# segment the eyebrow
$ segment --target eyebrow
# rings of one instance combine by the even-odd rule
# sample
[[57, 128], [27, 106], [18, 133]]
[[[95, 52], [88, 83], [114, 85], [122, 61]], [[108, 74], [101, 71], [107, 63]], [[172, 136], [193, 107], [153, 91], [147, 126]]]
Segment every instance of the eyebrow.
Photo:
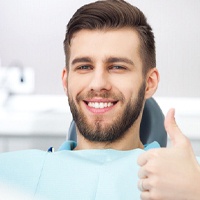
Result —
[[79, 58], [75, 58], [74, 61], [73, 59], [71, 64], [73, 65], [77, 63], [84, 62], [92, 62], [92, 59], [88, 57], [77, 57]]
[[[134, 62], [131, 60], [127, 58], [123, 57], [109, 57], [105, 59], [106, 64], [107, 63], [111, 63], [122, 62], [129, 64], [134, 65]], [[86, 62], [92, 62], [92, 59], [89, 57], [79, 57], [75, 58], [74, 60], [72, 60], [71, 64], [73, 65], [77, 63]]]
[[131, 60], [127, 58], [123, 57], [110, 57], [106, 59], [106, 63], [112, 63], [119, 62], [123, 62], [129, 64], [134, 65], [134, 62]]

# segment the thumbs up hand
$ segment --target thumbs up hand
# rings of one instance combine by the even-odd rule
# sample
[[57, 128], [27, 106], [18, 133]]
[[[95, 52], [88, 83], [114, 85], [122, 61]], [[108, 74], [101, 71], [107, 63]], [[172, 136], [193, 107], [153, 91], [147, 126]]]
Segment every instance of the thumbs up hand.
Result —
[[200, 199], [200, 166], [197, 161], [195, 156], [190, 142], [187, 137], [183, 135], [176, 123], [174, 116], [175, 111], [172, 108], [168, 113], [165, 119], [165, 128], [171, 141], [172, 146], [168, 148], [152, 149], [144, 153], [138, 158], [138, 162], [140, 169], [138, 175], [139, 176], [138, 187], [141, 191], [141, 200], [183, 200], [195, 200]]

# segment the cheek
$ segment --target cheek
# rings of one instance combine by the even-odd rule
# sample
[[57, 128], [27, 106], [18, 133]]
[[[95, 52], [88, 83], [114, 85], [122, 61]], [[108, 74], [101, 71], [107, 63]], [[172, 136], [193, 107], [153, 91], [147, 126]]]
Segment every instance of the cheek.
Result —
[[81, 93], [84, 89], [85, 87], [86, 89], [86, 85], [87, 85], [83, 78], [76, 76], [71, 75], [69, 76], [68, 77], [68, 86], [67, 91], [68, 89], [68, 95], [72, 96], [73, 98], [77, 96], [77, 94]]
[[143, 81], [143, 79], [138, 76], [135, 76], [135, 78], [133, 75], [131, 76], [130, 77], [128, 76], [124, 78], [122, 77], [119, 79], [114, 81], [113, 79], [113, 84], [115, 88], [121, 92], [125, 98], [125, 99], [129, 100], [130, 99], [135, 99], [135, 97], [137, 97], [139, 91]]
[[123, 93], [127, 93], [127, 92], [131, 93], [129, 92], [134, 91], [134, 88], [136, 88], [136, 82], [138, 81], [134, 81], [132, 77], [128, 76], [124, 77], [126, 76], [122, 76], [118, 78], [116, 78], [116, 77], [112, 79], [112, 85]]

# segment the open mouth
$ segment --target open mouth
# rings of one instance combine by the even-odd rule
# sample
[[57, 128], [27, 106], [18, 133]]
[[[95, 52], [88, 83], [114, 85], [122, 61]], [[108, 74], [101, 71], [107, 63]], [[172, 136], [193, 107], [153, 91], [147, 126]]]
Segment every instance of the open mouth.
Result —
[[88, 106], [88, 107], [98, 109], [108, 108], [111, 107], [117, 103], [117, 101], [111, 102], [98, 102], [84, 101]]

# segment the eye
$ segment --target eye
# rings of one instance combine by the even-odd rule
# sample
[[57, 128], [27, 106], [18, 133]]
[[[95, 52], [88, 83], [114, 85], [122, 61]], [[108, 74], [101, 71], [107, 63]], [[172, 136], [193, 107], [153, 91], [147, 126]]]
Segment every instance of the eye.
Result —
[[115, 70], [119, 71], [126, 70], [126, 67], [119, 65], [112, 65], [114, 66], [110, 66], [109, 69], [110, 70]]
[[89, 65], [83, 65], [79, 66], [75, 69], [78, 71], [88, 71], [93, 69], [93, 67]]
[[91, 66], [87, 65], [84, 65], [80, 66], [76, 69], [81, 70], [90, 70], [91, 68]]
[[124, 67], [120, 66], [113, 66], [114, 69], [126, 69]]
[[76, 71], [79, 73], [88, 73], [89, 72], [94, 68], [90, 65], [79, 65], [81, 66], [77, 66], [75, 70]]

